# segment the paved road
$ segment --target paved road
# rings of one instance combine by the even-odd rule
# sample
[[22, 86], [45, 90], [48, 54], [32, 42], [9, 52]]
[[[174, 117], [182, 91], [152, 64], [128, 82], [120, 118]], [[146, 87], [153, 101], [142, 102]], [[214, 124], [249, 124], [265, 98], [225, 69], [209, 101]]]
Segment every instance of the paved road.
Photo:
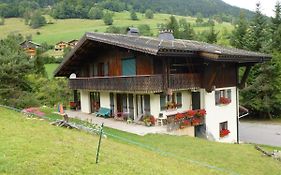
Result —
[[265, 124], [256, 123], [240, 122], [240, 140], [244, 142], [251, 143], [264, 144], [268, 145], [277, 146], [281, 147], [281, 125]]

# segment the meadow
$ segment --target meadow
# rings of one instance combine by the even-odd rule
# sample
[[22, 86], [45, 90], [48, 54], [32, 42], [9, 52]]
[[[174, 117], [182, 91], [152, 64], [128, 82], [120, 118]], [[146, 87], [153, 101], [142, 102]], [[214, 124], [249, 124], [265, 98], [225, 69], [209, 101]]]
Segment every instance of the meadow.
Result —
[[[0, 26], [0, 38], [4, 38], [6, 36], [11, 33], [19, 33], [25, 36], [31, 35], [34, 42], [41, 43], [46, 42], [49, 44], [53, 45], [60, 41], [69, 41], [73, 39], [78, 39], [82, 37], [85, 32], [105, 32], [108, 26], [104, 24], [103, 20], [77, 19], [57, 19], [59, 20], [54, 19], [49, 16], [46, 16], [47, 22], [53, 24], [48, 24], [38, 29], [32, 29], [28, 26], [24, 24], [24, 19], [20, 18], [13, 18], [5, 19], [5, 25]], [[114, 21], [113, 25], [119, 27], [123, 27], [132, 26], [137, 27], [142, 24], [146, 24], [149, 25], [154, 36], [157, 36], [159, 31], [158, 24], [165, 23], [169, 20], [170, 14], [154, 14], [154, 19], [146, 19], [144, 15], [145, 14], [137, 13], [139, 20], [131, 20], [129, 12], [126, 11], [122, 12], [115, 12], [113, 17]], [[223, 35], [226, 31], [229, 32], [234, 28], [230, 23], [216, 23], [215, 28], [219, 33], [219, 35]], [[193, 17], [175, 16], [178, 19], [182, 18], [186, 18], [189, 23], [195, 24], [196, 18]], [[196, 32], [209, 29], [209, 27], [194, 27]], [[226, 41], [220, 41], [220, 38], [218, 43], [222, 42], [224, 43]]]
[[47, 121], [36, 119], [29, 119], [17, 112], [0, 107], [0, 127], [1, 131], [0, 138], [0, 174], [106, 174], [140, 174], [144, 175], [161, 174], [169, 175], [184, 174], [249, 174], [262, 175], [266, 174], [275, 175], [281, 174], [281, 169], [280, 162], [261, 155], [261, 153], [255, 150], [253, 145], [242, 144], [241, 145], [217, 143], [195, 138], [153, 134], [154, 135], [139, 136], [108, 128], [104, 128], [108, 138], [102, 139], [102, 143], [99, 164], [95, 164], [95, 160], [98, 136], [75, 130], [71, 130], [50, 125]]

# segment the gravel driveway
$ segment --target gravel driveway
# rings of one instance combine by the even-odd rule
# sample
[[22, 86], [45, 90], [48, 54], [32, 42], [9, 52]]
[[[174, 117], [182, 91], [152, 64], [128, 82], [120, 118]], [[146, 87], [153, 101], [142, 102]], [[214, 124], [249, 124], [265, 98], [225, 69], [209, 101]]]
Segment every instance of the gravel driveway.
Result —
[[268, 145], [277, 146], [281, 147], [281, 125], [268, 124], [252, 123], [244, 122], [240, 122], [240, 130], [239, 128], [240, 134], [240, 140], [244, 142], [251, 143], [264, 144]]

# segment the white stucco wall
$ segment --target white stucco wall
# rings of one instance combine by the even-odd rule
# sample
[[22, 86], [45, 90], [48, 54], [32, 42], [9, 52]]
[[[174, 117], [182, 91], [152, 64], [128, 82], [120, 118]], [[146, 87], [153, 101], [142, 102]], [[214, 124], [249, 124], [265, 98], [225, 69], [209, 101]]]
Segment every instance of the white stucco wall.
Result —
[[[227, 89], [231, 89], [231, 103], [226, 105], [216, 105], [215, 102], [215, 90], [208, 94], [204, 89], [203, 101], [204, 99], [204, 109], [205, 107], [207, 113], [206, 118], [206, 131], [207, 137], [209, 140], [213, 140], [221, 142], [236, 142], [237, 140], [237, 122], [236, 94], [236, 87], [228, 87], [230, 88], [215, 89], [218, 90]], [[231, 133], [227, 136], [222, 138], [220, 138], [219, 129], [219, 125], [221, 122], [225, 122], [226, 120], [228, 123], [228, 129]]]
[[190, 91], [181, 91], [182, 93], [182, 108], [179, 108], [183, 110], [188, 110], [192, 108], [192, 104], [191, 93]]
[[100, 107], [109, 108], [110, 108], [110, 97], [109, 92], [100, 92]]
[[160, 95], [158, 94], [150, 94], [150, 103], [151, 115], [152, 115], [156, 118], [158, 118], [160, 111]]
[[80, 90], [81, 106], [81, 111], [85, 113], [91, 113], [90, 98], [89, 92], [84, 90]]

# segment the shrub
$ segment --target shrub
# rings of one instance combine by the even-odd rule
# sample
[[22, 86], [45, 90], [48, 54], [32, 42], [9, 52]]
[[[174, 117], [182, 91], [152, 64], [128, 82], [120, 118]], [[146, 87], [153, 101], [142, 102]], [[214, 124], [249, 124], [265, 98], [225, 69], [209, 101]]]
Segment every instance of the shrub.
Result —
[[154, 17], [153, 11], [149, 9], [147, 11], [146, 9], [145, 16], [146, 18], [151, 19]]
[[113, 14], [109, 12], [106, 12], [104, 15], [103, 20], [106, 25], [112, 25], [113, 23]]

